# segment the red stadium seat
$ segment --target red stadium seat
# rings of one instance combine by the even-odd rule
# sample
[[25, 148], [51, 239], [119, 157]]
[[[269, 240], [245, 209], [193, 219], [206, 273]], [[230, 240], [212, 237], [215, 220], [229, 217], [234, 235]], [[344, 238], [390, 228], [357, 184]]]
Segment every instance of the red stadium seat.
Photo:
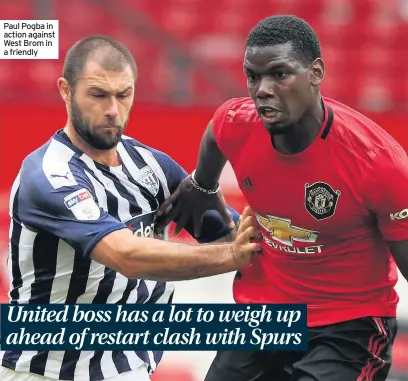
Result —
[[2, 1], [0, 5], [1, 7], [1, 12], [2, 20], [29, 20], [33, 18], [32, 15], [34, 11], [35, 3], [30, 0], [21, 0], [17, 1]]
[[[388, 89], [399, 104], [406, 98], [402, 89], [408, 78], [408, 49], [408, 7], [396, 0], [385, 2], [381, 0], [264, 0], [261, 6], [255, 6], [253, 0], [162, 0], [159, 7], [153, 0], [118, 0], [115, 8], [109, 10], [95, 2], [72, 0], [68, 2], [58, 1], [53, 3], [54, 18], [60, 21], [60, 60], [41, 64], [34, 62], [29, 70], [25, 61], [2, 62], [0, 66], [0, 83], [3, 88], [40, 96], [42, 92], [46, 97], [56, 81], [48, 78], [46, 72], [57, 74], [66, 50], [77, 40], [89, 34], [108, 34], [126, 44], [137, 59], [140, 74], [136, 93], [142, 99], [154, 99], [158, 102], [166, 102], [174, 92], [174, 84], [185, 78], [187, 93], [192, 99], [211, 100], [215, 103], [232, 89], [237, 96], [246, 94], [246, 84], [242, 74], [242, 58], [245, 40], [250, 29], [261, 19], [274, 14], [294, 14], [306, 19], [316, 30], [321, 41], [323, 56], [326, 62], [328, 79], [325, 87], [330, 93], [339, 94], [344, 102], [356, 107], [358, 88], [362, 75], [367, 76], [367, 72], [393, 77]], [[16, 2], [1, 2], [2, 19], [33, 19], [34, 3], [29, 0], [20, 0]], [[208, 74], [215, 71], [223, 78], [216, 87], [207, 80]], [[117, 15], [117, 11], [131, 15], [134, 22], [127, 24]], [[200, 63], [200, 67], [186, 64], [184, 58], [187, 54]], [[344, 83], [350, 83], [354, 91], [347, 87]], [[366, 86], [360, 90], [366, 92]]]

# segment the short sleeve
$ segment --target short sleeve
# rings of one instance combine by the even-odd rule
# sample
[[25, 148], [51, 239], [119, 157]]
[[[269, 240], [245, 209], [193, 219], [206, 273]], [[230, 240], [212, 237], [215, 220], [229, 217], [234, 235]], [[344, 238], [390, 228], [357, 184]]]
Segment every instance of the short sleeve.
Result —
[[18, 195], [18, 213], [22, 223], [29, 229], [38, 232], [47, 232], [65, 241], [76, 250], [82, 252], [84, 257], [88, 257], [96, 243], [109, 233], [127, 227], [98, 206], [92, 187], [80, 179], [76, 179], [77, 185], [66, 186], [54, 188], [40, 171], [29, 173], [23, 169], [21, 173]]
[[379, 153], [376, 158], [375, 163], [371, 170], [364, 188], [366, 192], [365, 198], [369, 209], [376, 215], [378, 226], [383, 237], [387, 241], [393, 241], [408, 240], [408, 156], [401, 146], [393, 146], [384, 151]]
[[[196, 237], [197, 241], [201, 243], [207, 243], [215, 241], [229, 234], [231, 230], [224, 221], [221, 215], [215, 210], [209, 210], [204, 215], [201, 233], [200, 237]], [[169, 190], [171, 194], [176, 190], [181, 181], [187, 177], [187, 172], [175, 161], [167, 155], [159, 151], [153, 151], [154, 155], [160, 164], [166, 177]], [[192, 236], [194, 236], [194, 229], [192, 221], [189, 221], [184, 229]], [[233, 209], [228, 206], [228, 210], [236, 224], [240, 215]]]

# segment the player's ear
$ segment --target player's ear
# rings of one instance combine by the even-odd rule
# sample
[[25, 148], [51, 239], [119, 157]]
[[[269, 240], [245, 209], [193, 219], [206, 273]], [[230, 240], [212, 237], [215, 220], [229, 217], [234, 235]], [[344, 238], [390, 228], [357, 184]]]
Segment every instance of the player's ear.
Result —
[[317, 58], [309, 67], [310, 67], [310, 81], [313, 86], [319, 86], [321, 83], [324, 77], [325, 73], [325, 66], [324, 62], [321, 58]]
[[71, 87], [68, 83], [66, 79], [62, 77], [60, 77], [57, 82], [58, 87], [60, 94], [62, 98], [66, 104], [69, 104], [71, 100], [71, 96], [72, 92], [71, 91]]

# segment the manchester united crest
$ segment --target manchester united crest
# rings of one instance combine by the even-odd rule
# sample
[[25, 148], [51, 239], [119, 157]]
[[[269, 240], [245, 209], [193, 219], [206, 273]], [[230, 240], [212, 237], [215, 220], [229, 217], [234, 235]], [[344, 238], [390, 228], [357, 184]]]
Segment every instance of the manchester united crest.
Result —
[[318, 221], [326, 219], [331, 217], [334, 215], [341, 192], [338, 190], [335, 191], [329, 184], [322, 182], [317, 182], [311, 185], [305, 183], [305, 207], [308, 212]]

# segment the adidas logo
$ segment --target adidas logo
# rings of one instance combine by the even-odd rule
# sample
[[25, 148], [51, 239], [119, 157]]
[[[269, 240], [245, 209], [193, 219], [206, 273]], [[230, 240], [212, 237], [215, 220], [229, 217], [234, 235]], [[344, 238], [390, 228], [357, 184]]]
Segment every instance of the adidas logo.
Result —
[[253, 185], [251, 179], [248, 177], [246, 177], [241, 183], [242, 187], [243, 187], [248, 190], [251, 191], [253, 191]]

